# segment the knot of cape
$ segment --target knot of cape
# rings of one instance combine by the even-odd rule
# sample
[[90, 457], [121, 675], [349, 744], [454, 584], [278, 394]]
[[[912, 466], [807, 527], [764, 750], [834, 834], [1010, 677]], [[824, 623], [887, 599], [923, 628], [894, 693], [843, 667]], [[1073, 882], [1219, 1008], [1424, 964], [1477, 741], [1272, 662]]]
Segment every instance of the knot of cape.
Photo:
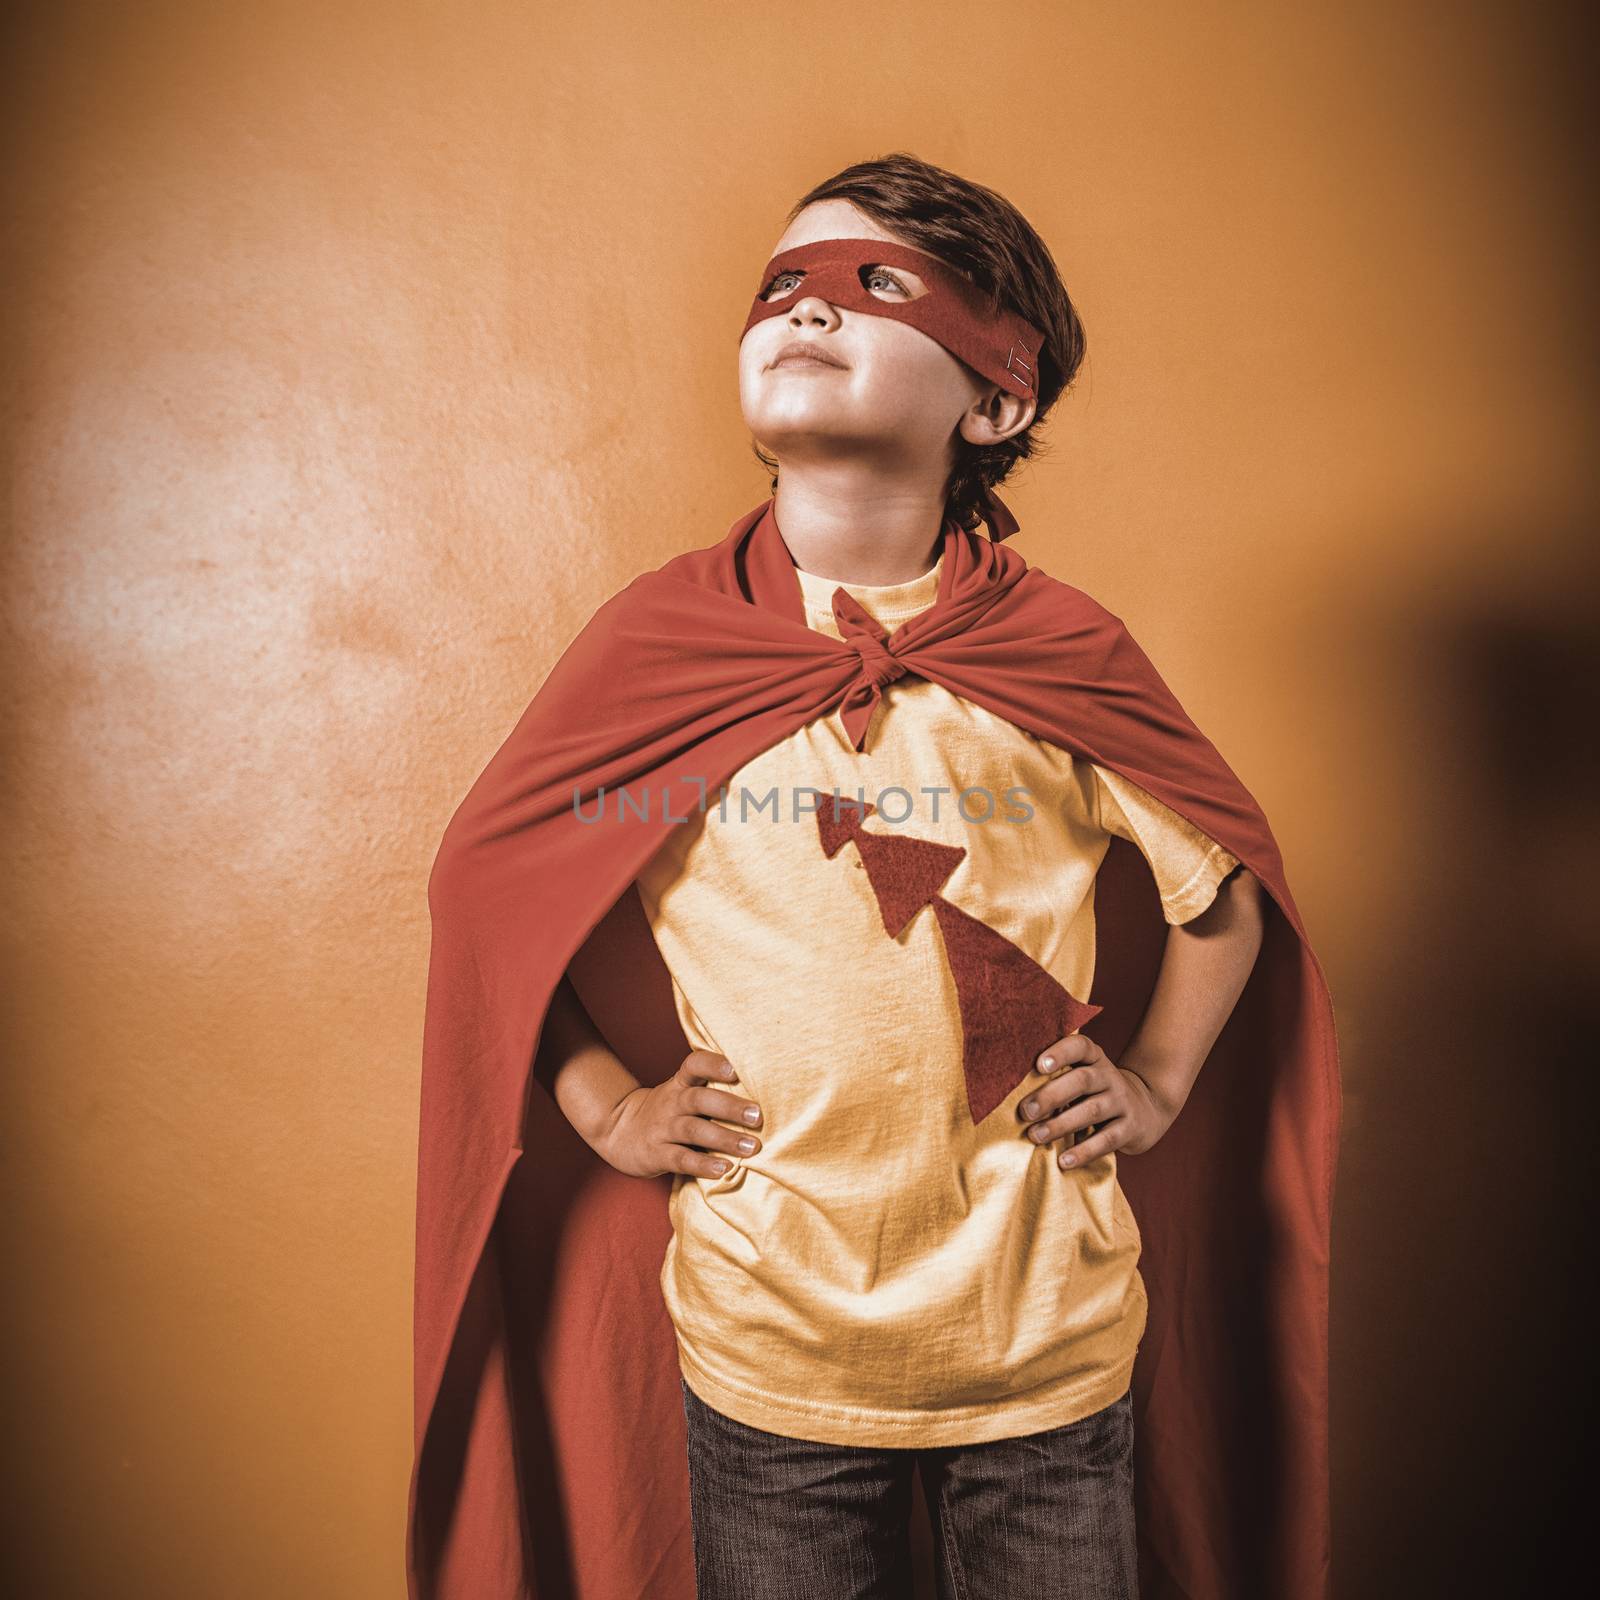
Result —
[[[842, 703], [840, 716], [857, 752], [864, 748], [867, 726], [884, 687], [911, 669], [899, 659], [888, 635], [846, 590], [838, 587], [833, 596], [833, 611], [843, 639], [858, 655], [861, 666]], [[991, 486], [984, 489], [980, 497], [979, 515], [989, 528], [992, 544], [997, 546], [1020, 529], [1018, 520]]]
[[859, 668], [841, 704], [841, 717], [854, 749], [859, 751], [864, 748], [867, 726], [884, 687], [904, 675], [909, 669], [896, 653], [894, 644], [882, 628], [842, 586], [834, 591], [833, 602], [834, 615], [845, 644], [853, 650], [859, 659]]

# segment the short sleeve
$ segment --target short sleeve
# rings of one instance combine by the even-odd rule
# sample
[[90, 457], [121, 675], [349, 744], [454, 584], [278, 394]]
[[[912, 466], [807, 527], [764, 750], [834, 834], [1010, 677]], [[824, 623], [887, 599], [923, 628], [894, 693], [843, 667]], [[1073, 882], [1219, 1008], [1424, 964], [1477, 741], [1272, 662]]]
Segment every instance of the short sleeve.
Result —
[[1105, 832], [1135, 844], [1149, 865], [1161, 899], [1165, 921], [1171, 924], [1185, 923], [1204, 912], [1214, 899], [1218, 886], [1239, 863], [1238, 858], [1138, 785], [1117, 773], [1093, 763], [1097, 819]]

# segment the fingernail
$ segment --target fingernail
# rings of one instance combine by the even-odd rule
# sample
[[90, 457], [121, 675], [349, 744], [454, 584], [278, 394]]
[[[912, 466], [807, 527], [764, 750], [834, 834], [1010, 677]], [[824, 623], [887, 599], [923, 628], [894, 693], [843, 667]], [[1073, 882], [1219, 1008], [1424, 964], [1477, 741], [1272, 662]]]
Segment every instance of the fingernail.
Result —
[[750, 1153], [754, 1151], [756, 1147], [756, 1142], [753, 1138], [747, 1137], [741, 1137], [738, 1142], [739, 1149], [745, 1153]]
[[752, 1106], [744, 1109], [742, 1116], [747, 1123], [753, 1126], [759, 1123], [761, 1116], [759, 1107]]
[[713, 1165], [713, 1171], [718, 1175], [725, 1173], [728, 1169], [728, 1163], [724, 1161], [718, 1160]]
[[1052, 1068], [1054, 1064], [1054, 1057], [1047, 1055], [1041, 1059], [1040, 1066], [1046, 1069]]
[[1064, 1167], [1069, 1167], [1075, 1165], [1077, 1158], [1071, 1154], [1064, 1154], [1060, 1159], [1060, 1165]]
[[1032, 1118], [1038, 1115], [1039, 1107], [1037, 1100], [1029, 1100], [1024, 1103], [1022, 1108], [1024, 1113], [1027, 1117]]

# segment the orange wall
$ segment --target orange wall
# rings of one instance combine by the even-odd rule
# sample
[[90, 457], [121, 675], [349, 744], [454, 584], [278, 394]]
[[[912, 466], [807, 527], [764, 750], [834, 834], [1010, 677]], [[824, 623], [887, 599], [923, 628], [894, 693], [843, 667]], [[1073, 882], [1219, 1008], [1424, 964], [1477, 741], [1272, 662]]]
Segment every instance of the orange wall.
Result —
[[1518, 31], [1510, 6], [1008, 4], [972, 5], [339, 4], [37, 6], [14, 31], [6, 430], [14, 476], [5, 574], [8, 1055], [0, 1210], [7, 1248], [11, 1558], [29, 1596], [394, 1600], [409, 1455], [410, 1232], [428, 867], [445, 819], [569, 637], [615, 587], [683, 546], [710, 542], [766, 492], [738, 414], [734, 355], [750, 284], [796, 195], [846, 162], [904, 147], [1010, 194], [1051, 243], [1088, 328], [1090, 362], [1053, 419], [1054, 450], [1010, 490], [1024, 554], [1122, 613], [1272, 817], [1340, 1008], [1349, 1111], [1336, 1240], [1336, 1509], [1342, 1594], [1396, 1593], [1397, 1573], [1475, 1566], [1459, 1531], [1523, 1503], [1520, 1408], [1561, 1400], [1548, 1336], [1527, 1333], [1559, 1283], [1555, 1180], [1527, 1147], [1496, 1144], [1562, 1071], [1594, 935], [1557, 921], [1585, 819], [1526, 769], [1581, 632], [1574, 597], [1596, 506], [1586, 444], [1594, 399], [1568, 45]]

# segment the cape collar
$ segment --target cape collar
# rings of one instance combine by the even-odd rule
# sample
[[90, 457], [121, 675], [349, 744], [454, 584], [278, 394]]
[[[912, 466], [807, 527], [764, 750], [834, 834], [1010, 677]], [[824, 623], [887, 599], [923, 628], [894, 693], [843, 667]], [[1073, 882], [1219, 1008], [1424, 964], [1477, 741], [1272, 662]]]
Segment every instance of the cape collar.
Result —
[[[841, 707], [842, 720], [856, 750], [864, 749], [867, 726], [884, 686], [917, 667], [919, 657], [968, 631], [1007, 602], [1030, 569], [1019, 551], [946, 520], [941, 531], [939, 588], [931, 606], [887, 632], [841, 585], [833, 593], [833, 608], [843, 644], [826, 639], [809, 626], [796, 563], [777, 523], [773, 496], [734, 521], [723, 541], [712, 549], [712, 586], [802, 630], [821, 652], [849, 650], [859, 657]], [[674, 575], [691, 576], [674, 560], [660, 570]]]

